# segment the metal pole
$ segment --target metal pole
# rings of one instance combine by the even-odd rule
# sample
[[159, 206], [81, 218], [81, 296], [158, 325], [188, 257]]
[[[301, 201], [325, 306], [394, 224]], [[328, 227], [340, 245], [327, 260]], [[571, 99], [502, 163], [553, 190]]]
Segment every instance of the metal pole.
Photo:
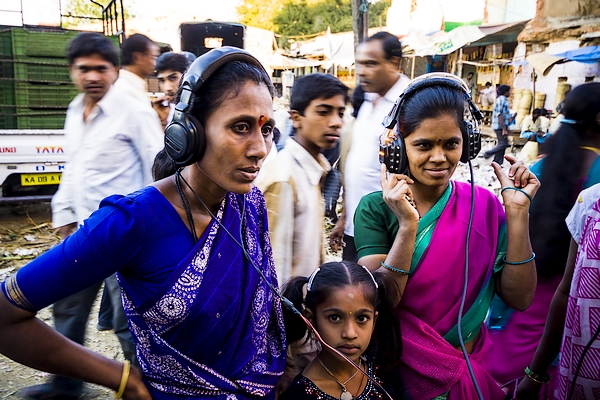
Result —
[[25, 25], [24, 23], [24, 19], [23, 4], [23, 0], [20, 1], [21, 9], [21, 17], [23, 27]]
[[369, 20], [369, 14], [368, 10], [369, 8], [369, 4], [368, 0], [363, 0], [362, 3], [361, 7], [361, 11], [363, 15], [362, 21], [363, 23], [363, 41], [368, 38]]
[[126, 36], [125, 24], [124, 9], [123, 4], [123, 0], [120, 0], [121, 10], [122, 28], [122, 38], [124, 39]]

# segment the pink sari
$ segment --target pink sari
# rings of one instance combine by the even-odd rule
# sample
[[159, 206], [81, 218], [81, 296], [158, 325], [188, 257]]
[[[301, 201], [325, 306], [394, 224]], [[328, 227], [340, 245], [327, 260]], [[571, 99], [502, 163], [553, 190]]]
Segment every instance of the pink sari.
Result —
[[[443, 338], [457, 323], [458, 314], [464, 281], [465, 241], [470, 213], [471, 196], [469, 184], [454, 181], [452, 193], [436, 225], [430, 242], [407, 285], [398, 312], [401, 323], [403, 341], [402, 370], [406, 398], [427, 400], [448, 392], [448, 399], [478, 399], [462, 352]], [[475, 187], [475, 209], [469, 247], [469, 278], [465, 308], [465, 312], [473, 305], [479, 294], [492, 277], [496, 257], [499, 231], [505, 223], [504, 210], [496, 197], [486, 189]], [[487, 357], [491, 349], [491, 343], [486, 327], [482, 323], [476, 344], [470, 357], [477, 381], [486, 400], [502, 399], [505, 394], [490, 375]], [[468, 332], [464, 332], [466, 342], [475, 334], [467, 336]]]

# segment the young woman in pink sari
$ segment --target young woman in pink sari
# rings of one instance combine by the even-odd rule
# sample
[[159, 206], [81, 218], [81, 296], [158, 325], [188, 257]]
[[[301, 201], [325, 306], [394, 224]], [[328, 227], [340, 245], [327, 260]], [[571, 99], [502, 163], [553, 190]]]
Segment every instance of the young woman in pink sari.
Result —
[[446, 75], [414, 80], [405, 90], [396, 122], [405, 143], [408, 168], [407, 174], [389, 174], [383, 165], [380, 177], [383, 191], [364, 196], [355, 215], [355, 237], [360, 263], [372, 270], [380, 270], [394, 277], [401, 289], [396, 302], [404, 341], [401, 367], [405, 398], [427, 400], [436, 398], [469, 400], [478, 398], [457, 334], [458, 315], [464, 288], [466, 245], [469, 221], [473, 217], [468, 250], [469, 274], [462, 323], [463, 337], [475, 377], [485, 400], [500, 400], [506, 395], [489, 374], [488, 356], [491, 346], [484, 320], [493, 294], [497, 293], [511, 307], [522, 310], [528, 307], [532, 299], [536, 282], [535, 266], [528, 231], [528, 207], [539, 186], [539, 181], [525, 166], [510, 156], [505, 157], [511, 164], [507, 176], [498, 164], [492, 164], [502, 187], [503, 207], [493, 193], [484, 188], [474, 187], [474, 209], [471, 215], [472, 186], [468, 184], [450, 180], [463, 152], [463, 144], [467, 134], [463, 119], [470, 100], [462, 85]]

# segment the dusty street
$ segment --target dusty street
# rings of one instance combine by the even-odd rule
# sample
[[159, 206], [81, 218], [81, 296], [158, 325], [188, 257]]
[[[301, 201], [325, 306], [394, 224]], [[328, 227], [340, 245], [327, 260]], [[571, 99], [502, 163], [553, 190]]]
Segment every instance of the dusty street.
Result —
[[[49, 202], [23, 205], [0, 205], [0, 281], [4, 280], [37, 255], [58, 243], [59, 239], [51, 228], [51, 215]], [[48, 374], [23, 366], [5, 357], [0, 354], [0, 399], [21, 399], [17, 392], [24, 387], [44, 383]], [[99, 299], [97, 301], [88, 323], [86, 339], [86, 346], [95, 351], [111, 358], [122, 359], [120, 346], [112, 331], [100, 332], [96, 329]], [[87, 399], [114, 399], [114, 393], [107, 389], [89, 384], [82, 398]], [[47, 308], [40, 311], [38, 316], [49, 325], [53, 324], [51, 308]]]

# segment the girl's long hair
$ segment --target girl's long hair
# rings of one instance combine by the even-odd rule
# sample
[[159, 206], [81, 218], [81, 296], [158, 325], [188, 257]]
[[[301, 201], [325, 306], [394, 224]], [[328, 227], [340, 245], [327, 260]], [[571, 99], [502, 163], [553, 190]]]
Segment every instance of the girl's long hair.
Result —
[[547, 140], [547, 154], [544, 160], [543, 171], [540, 179], [542, 184], [530, 209], [530, 234], [533, 250], [536, 254], [536, 265], [539, 276], [550, 277], [564, 273], [571, 236], [564, 220], [573, 206], [589, 171], [584, 170], [585, 150], [581, 148], [585, 135], [600, 135], [600, 130], [596, 118], [600, 110], [600, 82], [581, 84], [571, 92], [565, 101], [564, 110], [565, 119], [574, 122], [569, 124], [563, 123], [557, 132]]

